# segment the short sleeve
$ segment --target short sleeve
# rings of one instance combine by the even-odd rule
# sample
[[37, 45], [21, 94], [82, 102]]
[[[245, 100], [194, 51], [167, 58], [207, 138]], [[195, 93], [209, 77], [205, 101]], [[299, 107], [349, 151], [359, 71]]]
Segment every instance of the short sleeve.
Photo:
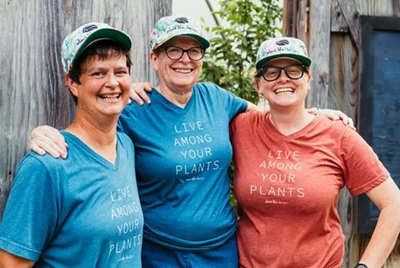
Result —
[[37, 261], [45, 247], [49, 244], [55, 232], [57, 219], [57, 203], [56, 192], [49, 173], [45, 166], [37, 159], [28, 154], [21, 162], [16, 175], [5, 209], [0, 229], [0, 248], [10, 253], [30, 260]]
[[348, 128], [343, 136], [341, 147], [342, 153], [342, 158], [344, 162], [344, 178], [346, 186], [354, 197], [355, 196], [366, 192], [377, 186], [389, 177], [390, 175], [386, 168], [383, 165], [373, 150], [357, 132], [349, 128]]
[[[218, 93], [220, 97], [220, 105], [224, 105], [225, 108], [228, 113], [229, 119], [230, 120], [232, 120], [237, 114], [242, 113], [246, 111], [248, 107], [248, 105], [247, 101], [216, 85], [211, 83], [203, 83], [209, 88], [215, 88]], [[211, 101], [219, 101], [215, 99]]]

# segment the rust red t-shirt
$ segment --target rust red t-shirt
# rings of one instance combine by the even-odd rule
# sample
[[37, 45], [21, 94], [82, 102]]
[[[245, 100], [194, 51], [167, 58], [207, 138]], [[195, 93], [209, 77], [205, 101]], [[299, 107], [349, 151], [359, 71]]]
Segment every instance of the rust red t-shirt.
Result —
[[369, 145], [361, 138], [357, 132], [339, 122], [332, 121], [322, 116], [316, 116], [312, 122], [298, 132], [288, 136], [281, 134], [271, 123], [267, 114], [256, 112], [250, 112], [236, 116], [231, 125], [231, 131], [236, 174], [234, 184], [235, 193], [238, 201], [239, 223], [237, 232], [241, 267], [252, 267], [303, 268], [340, 267], [344, 251], [344, 237], [336, 207], [340, 189], [346, 186], [353, 196], [366, 192], [378, 185], [390, 176]]

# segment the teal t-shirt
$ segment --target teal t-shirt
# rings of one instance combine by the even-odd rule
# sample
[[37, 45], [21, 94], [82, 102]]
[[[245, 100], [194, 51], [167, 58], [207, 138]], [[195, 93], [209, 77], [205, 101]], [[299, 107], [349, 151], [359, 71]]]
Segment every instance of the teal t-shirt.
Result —
[[134, 148], [129, 138], [124, 133], [117, 133], [117, 157], [114, 165], [97, 154], [75, 136], [67, 132], [62, 132], [69, 146], [69, 153], [66, 160], [56, 159], [48, 155], [42, 156], [30, 153], [23, 158], [19, 166], [5, 210], [0, 229], [0, 248], [10, 253], [36, 262], [35, 267], [141, 267], [141, 252], [143, 225], [143, 215], [139, 200], [135, 175]]
[[144, 238], [171, 249], [194, 251], [210, 250], [226, 242], [236, 232], [236, 216], [229, 203], [230, 195], [230, 188], [227, 170], [232, 156], [232, 150], [229, 138], [229, 124], [235, 115], [247, 109], [247, 102], [237, 97], [212, 83], [199, 83], [194, 86], [192, 96], [185, 108], [181, 108], [170, 102], [154, 88], [150, 97], [153, 102], [149, 105], [139, 106], [135, 104], [126, 107], [121, 115], [118, 128], [128, 135], [134, 143], [139, 194], [145, 219]]

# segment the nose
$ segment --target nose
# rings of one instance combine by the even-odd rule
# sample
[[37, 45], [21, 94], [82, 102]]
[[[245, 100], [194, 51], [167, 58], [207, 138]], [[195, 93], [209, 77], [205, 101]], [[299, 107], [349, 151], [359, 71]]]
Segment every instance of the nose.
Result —
[[119, 84], [119, 82], [116, 76], [113, 72], [110, 72], [107, 74], [106, 85], [112, 87], [117, 87]]

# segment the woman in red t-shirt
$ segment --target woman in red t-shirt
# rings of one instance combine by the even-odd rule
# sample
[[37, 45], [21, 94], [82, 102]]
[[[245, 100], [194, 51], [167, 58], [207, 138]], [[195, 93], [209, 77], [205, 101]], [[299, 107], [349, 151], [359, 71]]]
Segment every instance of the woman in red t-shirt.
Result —
[[400, 191], [372, 149], [355, 131], [339, 122], [331, 121], [324, 117], [308, 113], [305, 108], [305, 100], [310, 88], [311, 75], [309, 71], [311, 60], [308, 56], [304, 43], [299, 39], [284, 37], [268, 40], [260, 46], [257, 57], [255, 81], [259, 92], [269, 103], [270, 111], [266, 113], [252, 112], [238, 115], [231, 125], [232, 140], [236, 170], [234, 185], [239, 211], [238, 242], [241, 267], [298, 267], [304, 268], [341, 267], [344, 251], [344, 237], [336, 207], [340, 189], [346, 186], [353, 196], [365, 193], [377, 206], [381, 211], [379, 219], [371, 240], [357, 267], [381, 267], [390, 253], [399, 234], [400, 218], [392, 215], [400, 215]]

